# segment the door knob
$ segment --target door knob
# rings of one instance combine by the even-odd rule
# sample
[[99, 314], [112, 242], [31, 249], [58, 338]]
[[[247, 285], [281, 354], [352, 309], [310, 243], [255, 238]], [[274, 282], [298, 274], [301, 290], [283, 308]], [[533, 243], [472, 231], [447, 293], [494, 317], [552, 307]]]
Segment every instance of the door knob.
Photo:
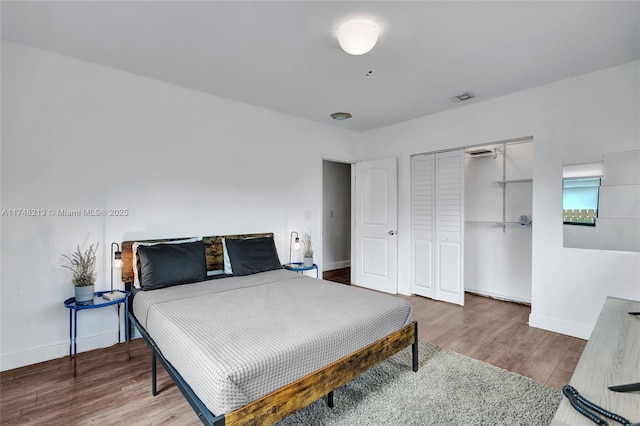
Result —
[[394, 235], [396, 234], [395, 231], [391, 230], [389, 231], [388, 232], [389, 235]]

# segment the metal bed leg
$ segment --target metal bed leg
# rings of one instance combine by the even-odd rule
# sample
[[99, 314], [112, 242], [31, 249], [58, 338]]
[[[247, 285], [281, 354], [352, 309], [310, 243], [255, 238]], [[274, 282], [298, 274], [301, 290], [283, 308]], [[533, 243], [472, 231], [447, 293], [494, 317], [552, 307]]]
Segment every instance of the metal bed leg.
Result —
[[155, 396], [157, 395], [157, 382], [156, 361], [156, 354], [154, 349], [152, 348], [151, 370], [152, 380], [152, 395]]
[[333, 408], [334, 406], [334, 392], [332, 391], [327, 394], [327, 404], [329, 408]]
[[413, 372], [417, 372], [418, 370], [418, 325], [417, 321], [415, 322], [414, 323], [414, 342], [412, 345], [412, 368]]
[[144, 328], [138, 322], [132, 315], [129, 319], [133, 325], [137, 328], [151, 349], [152, 385], [152, 392], [153, 396], [157, 396], [157, 360], [159, 360], [164, 367], [166, 371], [194, 410], [198, 417], [204, 425], [211, 426], [225, 426], [225, 415], [223, 414], [217, 416], [209, 411], [202, 401], [197, 397], [193, 391], [171, 364], [163, 357], [162, 353], [157, 347]]

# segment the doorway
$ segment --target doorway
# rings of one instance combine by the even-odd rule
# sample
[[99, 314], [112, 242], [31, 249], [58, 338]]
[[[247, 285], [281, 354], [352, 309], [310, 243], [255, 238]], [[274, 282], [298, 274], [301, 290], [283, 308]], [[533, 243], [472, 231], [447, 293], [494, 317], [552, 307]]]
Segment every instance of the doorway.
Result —
[[465, 291], [498, 299], [528, 304], [531, 304], [533, 179], [533, 138], [524, 138], [479, 146], [468, 147], [465, 152]]
[[343, 162], [328, 160], [323, 160], [323, 167], [322, 234], [322, 271], [330, 273], [332, 271], [343, 272], [351, 267], [352, 191], [352, 164]]

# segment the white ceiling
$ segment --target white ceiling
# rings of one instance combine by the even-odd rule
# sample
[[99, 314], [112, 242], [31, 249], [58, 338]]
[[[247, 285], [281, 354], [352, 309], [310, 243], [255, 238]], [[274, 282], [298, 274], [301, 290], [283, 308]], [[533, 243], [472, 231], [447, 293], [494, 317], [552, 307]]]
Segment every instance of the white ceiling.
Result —
[[[360, 132], [384, 126], [640, 59], [640, 2], [586, 1], [555, 2], [323, 1], [193, 1], [72, 1], [1, 1], [2, 38], [225, 97]], [[338, 47], [336, 32], [339, 24], [357, 16], [375, 19], [381, 30], [377, 46], [364, 56], [349, 56]], [[462, 103], [452, 103], [449, 98], [470, 90], [478, 98]], [[328, 115], [337, 111], [351, 112], [353, 119], [340, 122], [332, 120]]]

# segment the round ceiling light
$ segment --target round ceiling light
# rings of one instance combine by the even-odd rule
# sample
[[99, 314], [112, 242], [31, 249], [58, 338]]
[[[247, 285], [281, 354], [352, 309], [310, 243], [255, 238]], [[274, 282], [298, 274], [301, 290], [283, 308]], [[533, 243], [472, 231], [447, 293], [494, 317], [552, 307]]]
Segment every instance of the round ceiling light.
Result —
[[375, 45], [377, 41], [379, 31], [377, 25], [372, 22], [364, 20], [359, 20], [355, 21], [351, 21], [344, 24], [338, 29], [338, 42], [342, 49], [347, 53], [353, 55], [361, 55], [370, 51]]

